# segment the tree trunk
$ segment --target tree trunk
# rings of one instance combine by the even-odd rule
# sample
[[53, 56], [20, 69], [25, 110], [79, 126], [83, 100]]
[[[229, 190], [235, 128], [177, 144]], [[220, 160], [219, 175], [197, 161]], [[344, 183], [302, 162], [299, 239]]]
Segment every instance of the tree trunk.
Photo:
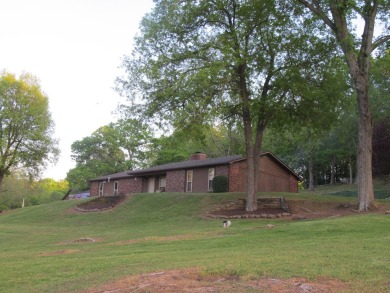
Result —
[[360, 211], [367, 211], [374, 200], [373, 184], [372, 175], [372, 127], [371, 112], [369, 108], [368, 101], [368, 97], [358, 95], [359, 111], [358, 132], [359, 130], [358, 154], [357, 161], [358, 169], [357, 173], [359, 208]]
[[252, 130], [247, 132], [246, 131], [246, 135], [251, 135], [250, 144], [248, 142], [246, 147], [247, 159], [247, 190], [246, 211], [257, 211], [257, 201], [256, 192], [260, 167], [260, 152], [264, 131], [266, 123], [260, 120], [256, 128], [256, 135], [255, 142], [253, 145], [252, 134]]
[[[252, 151], [250, 155], [248, 151], [247, 153], [247, 190], [246, 205], [245, 210], [248, 211], [256, 211], [257, 209], [256, 188], [255, 183], [256, 185], [256, 176], [255, 172], [256, 168], [255, 167], [257, 158], [253, 155], [253, 151]], [[252, 149], [253, 150], [253, 146]]]
[[4, 172], [0, 172], [0, 194], [2, 192], [2, 188], [4, 177], [5, 176]]
[[312, 158], [310, 158], [309, 161], [309, 165], [308, 169], [309, 173], [309, 191], [314, 191], [314, 166]]
[[331, 172], [330, 183], [331, 185], [335, 183], [335, 177], [336, 169], [335, 171], [336, 160], [336, 156], [334, 155], [332, 156], [331, 165]]
[[255, 155], [257, 153], [255, 150], [256, 142], [254, 142], [253, 135], [252, 117], [250, 107], [250, 101], [249, 92], [247, 87], [246, 74], [246, 65], [244, 61], [243, 63], [237, 66], [237, 72], [239, 92], [242, 103], [242, 118], [244, 126], [244, 131], [245, 137], [247, 165], [246, 172], [247, 177], [246, 183], [247, 187], [246, 204], [245, 211], [257, 211], [256, 186], [256, 171], [257, 159]]
[[358, 63], [352, 54], [347, 55], [347, 61], [357, 95], [358, 113], [359, 113], [358, 122], [358, 140], [357, 173], [359, 208], [360, 211], [367, 211], [374, 200], [372, 173], [372, 134], [373, 130], [372, 121], [372, 115], [369, 103], [368, 88], [368, 84], [369, 80], [368, 75], [370, 65], [369, 60], [365, 60], [370, 57], [360, 56]]
[[353, 184], [353, 171], [351, 159], [350, 160], [349, 169], [350, 177], [349, 184]]
[[256, 173], [255, 175], [256, 168], [256, 164], [257, 164], [255, 155], [252, 131], [251, 121], [246, 118], [250, 117], [244, 115], [244, 127], [245, 135], [247, 166], [246, 170], [247, 174], [246, 179], [247, 194], [246, 199], [246, 208], [245, 206], [246, 211], [257, 211], [256, 186]]

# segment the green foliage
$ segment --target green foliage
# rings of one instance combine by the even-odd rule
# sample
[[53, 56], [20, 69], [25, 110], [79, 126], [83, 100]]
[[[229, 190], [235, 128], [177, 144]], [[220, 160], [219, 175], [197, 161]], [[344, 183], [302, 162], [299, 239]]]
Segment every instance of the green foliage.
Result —
[[61, 200], [69, 188], [69, 183], [64, 180], [56, 181], [50, 178], [35, 180], [24, 173], [19, 171], [12, 174], [4, 179], [3, 188], [0, 198], [0, 205], [2, 205], [4, 209], [13, 209], [22, 207], [23, 200], [25, 206], [44, 204], [59, 200]]
[[[240, 153], [244, 148], [247, 158], [257, 158], [262, 146], [263, 132], [271, 124], [287, 125], [298, 120], [303, 123], [310, 123], [313, 118], [330, 109], [334, 111], [339, 105], [340, 98], [344, 93], [343, 73], [338, 72], [338, 66], [333, 66], [338, 60], [333, 38], [328, 34], [323, 34], [323, 27], [301, 15], [290, 13], [293, 9], [290, 2], [269, 0], [261, 1], [245, 1], [238, 3], [234, 1], [176, 1], [157, 1], [154, 10], [144, 17], [141, 23], [141, 33], [136, 39], [136, 45], [132, 55], [124, 59], [124, 66], [128, 74], [127, 78], [119, 81], [119, 87], [129, 99], [130, 105], [138, 105], [145, 117], [153, 121], [162, 121], [182, 129], [198, 129], [203, 125], [209, 125], [219, 119], [238, 122], [245, 135], [244, 145], [240, 148]], [[254, 203], [255, 175], [248, 172], [248, 203]], [[307, 31], [315, 30], [316, 34], [309, 36]], [[334, 82], [341, 86], [328, 86]], [[310, 28], [303, 28], [304, 21]]]
[[119, 119], [117, 122], [101, 127], [91, 134], [91, 135], [73, 143], [71, 147], [72, 151], [72, 157], [76, 162], [76, 167], [68, 171], [67, 178], [73, 188], [80, 190], [85, 190], [89, 188], [88, 180], [101, 176], [125, 171], [137, 167], [144, 167], [148, 161], [151, 136], [150, 128], [142, 122], [135, 119]]
[[228, 178], [225, 176], [216, 176], [213, 178], [212, 185], [213, 191], [214, 193], [218, 193], [227, 192], [228, 190]]
[[37, 78], [30, 74], [22, 74], [18, 79], [12, 74], [4, 71], [0, 75], [0, 179], [0, 188], [4, 176], [9, 175], [13, 169], [22, 168], [31, 174], [38, 175], [48, 162], [55, 162], [59, 152], [57, 148], [57, 141], [53, 138], [54, 126], [49, 109], [49, 105], [48, 98], [41, 89]]
[[214, 127], [204, 125], [197, 127], [195, 132], [194, 128], [183, 130], [185, 129], [177, 129], [169, 136], [162, 136], [152, 141], [151, 162], [152, 165], [159, 165], [172, 162], [187, 161], [190, 155], [198, 151], [205, 153], [210, 158], [218, 157], [222, 156], [240, 154], [244, 154], [244, 140], [242, 130], [237, 127], [221, 124]]
[[[264, 150], [270, 151], [274, 153], [303, 178], [306, 186], [310, 183], [309, 165], [312, 165], [313, 185], [330, 183], [332, 160], [335, 160], [336, 173], [335, 180], [337, 182], [344, 178], [349, 178], [351, 169], [355, 173], [357, 134], [357, 117], [355, 111], [354, 96], [347, 91], [348, 87], [345, 81], [345, 69], [338, 63], [333, 64], [340, 67], [338, 69], [334, 68], [338, 73], [335, 77], [339, 76], [339, 81], [335, 80], [331, 83], [323, 83], [335, 88], [322, 91], [329, 94], [337, 89], [345, 95], [337, 101], [329, 102], [325, 99], [318, 101], [318, 107], [313, 107], [309, 106], [301, 112], [303, 119], [301, 120], [297, 117], [287, 125], [277, 123], [273, 123], [264, 135]], [[315, 101], [309, 92], [307, 94], [311, 101]], [[319, 93], [313, 90], [313, 94]], [[309, 114], [312, 109], [313, 113]]]
[[141, 168], [146, 166], [149, 161], [150, 151], [150, 147], [152, 136], [150, 127], [146, 124], [139, 120], [134, 118], [130, 119], [120, 119], [112, 125], [117, 134], [116, 133], [117, 137], [120, 148], [125, 151], [126, 160], [128, 166]]
[[390, 116], [390, 86], [389, 88], [390, 80], [390, 51], [386, 52], [386, 51], [380, 55], [372, 59], [371, 76], [370, 81], [371, 82], [369, 90], [370, 95], [371, 99], [371, 104], [374, 122], [376, 122]]
[[71, 147], [72, 153], [72, 157], [76, 162], [76, 167], [68, 171], [67, 175], [67, 179], [70, 183], [72, 188], [83, 190], [88, 189], [88, 180], [100, 176], [127, 170], [129, 167], [125, 160], [125, 153], [120, 147], [116, 130], [112, 124], [99, 128], [89, 136], [73, 143]]
[[[309, 14], [312, 14], [312, 19], [319, 19], [326, 25], [336, 38], [337, 44], [342, 51], [344, 58], [349, 69], [352, 85], [356, 95], [358, 114], [359, 135], [358, 146], [359, 154], [357, 162], [357, 180], [359, 183], [359, 211], [367, 211], [374, 200], [371, 166], [372, 150], [371, 140], [372, 132], [372, 111], [370, 105], [370, 77], [371, 59], [374, 51], [378, 48], [385, 47], [390, 39], [388, 27], [389, 1], [322, 1], [298, 0], [302, 5], [306, 7]], [[361, 30], [356, 28], [356, 19], [361, 22]], [[311, 35], [317, 35], [317, 31], [312, 31]]]
[[[80, 164], [75, 167], [76, 168], [70, 169], [67, 173], [66, 179], [70, 184], [70, 186], [74, 189], [83, 191], [89, 188], [88, 181], [88, 180], [97, 177], [98, 175], [102, 175], [104, 174], [98, 174], [97, 176], [96, 172], [93, 167], [85, 166], [84, 166]], [[111, 173], [109, 172], [105, 174], [104, 175], [109, 174]]]
[[59, 200], [61, 200], [69, 189], [69, 185], [68, 181], [64, 180], [55, 181], [54, 179], [50, 178], [46, 178], [37, 181], [37, 182], [33, 181], [32, 184], [31, 191], [27, 199], [33, 205], [43, 204]]
[[125, 58], [124, 65], [129, 75], [127, 79], [119, 81], [119, 87], [130, 97], [131, 103], [142, 106], [145, 117], [151, 116], [159, 120], [170, 121], [175, 128], [198, 127], [217, 117], [244, 119], [246, 114], [255, 135], [259, 126], [266, 125], [277, 117], [290, 117], [286, 113], [294, 114], [294, 106], [306, 96], [297, 89], [317, 92], [311, 95], [311, 106], [315, 103], [316, 96], [322, 101], [327, 98], [332, 103], [338, 99], [330, 93], [324, 98], [322, 92], [326, 80], [315, 80], [323, 75], [322, 67], [327, 68], [328, 54], [332, 46], [328, 44], [328, 40], [313, 37], [309, 39], [300, 26], [300, 19], [286, 18], [288, 5], [274, 1], [249, 1], [236, 5], [232, 2], [227, 1], [201, 2], [190, 2], [183, 6], [176, 1], [158, 1], [152, 13], [145, 16], [141, 24], [141, 34], [136, 40], [136, 46], [132, 57]]

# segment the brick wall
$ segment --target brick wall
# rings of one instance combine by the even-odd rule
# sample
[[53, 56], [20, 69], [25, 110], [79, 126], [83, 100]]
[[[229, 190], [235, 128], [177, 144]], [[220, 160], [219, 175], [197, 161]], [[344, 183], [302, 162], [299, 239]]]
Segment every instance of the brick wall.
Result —
[[141, 193], [142, 191], [142, 178], [138, 177], [133, 177], [131, 178], [127, 178], [119, 180], [119, 194], [125, 194], [125, 195], [133, 193]]
[[296, 192], [294, 193], [298, 192], [298, 182], [295, 176], [291, 175], [290, 176], [290, 180], [289, 178], [290, 184], [290, 192]]
[[238, 192], [239, 190], [239, 184], [240, 168], [239, 163], [234, 163], [229, 166], [229, 173], [228, 177], [229, 181], [229, 192]]
[[175, 170], [173, 171], [168, 171], [166, 174], [166, 192], [184, 192], [185, 190], [185, 178], [186, 174], [185, 170]]
[[99, 183], [98, 181], [94, 181], [90, 183], [90, 196], [98, 196], [99, 194]]
[[[142, 178], [140, 177], [133, 177], [131, 178], [123, 178], [119, 179], [111, 180], [110, 184], [108, 183], [105, 184], [105, 189], [104, 194], [107, 195], [112, 195], [113, 193], [113, 187], [114, 181], [118, 181], [118, 193], [121, 194], [127, 195], [131, 193], [141, 193], [142, 191]], [[99, 196], [99, 189], [100, 181], [94, 181], [90, 183], [90, 196]]]
[[224, 176], [229, 178], [229, 166], [225, 165], [221, 166], [216, 166], [215, 169], [215, 176]]

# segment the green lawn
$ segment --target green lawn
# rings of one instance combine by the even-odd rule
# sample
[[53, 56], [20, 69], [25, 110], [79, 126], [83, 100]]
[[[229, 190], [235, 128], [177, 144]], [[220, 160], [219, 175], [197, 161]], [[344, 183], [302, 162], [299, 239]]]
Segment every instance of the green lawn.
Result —
[[[339, 280], [348, 284], [351, 292], [386, 292], [390, 287], [390, 216], [382, 214], [359, 215], [344, 217], [306, 221], [294, 221], [282, 219], [233, 220], [233, 226], [223, 230], [221, 220], [204, 218], [200, 215], [211, 206], [244, 196], [239, 194], [164, 194], [138, 194], [111, 211], [92, 213], [77, 213], [72, 209], [81, 201], [64, 201], [16, 210], [0, 215], [0, 292], [63, 292], [80, 291], [131, 275], [171, 269], [200, 267], [204, 275], [227, 275], [250, 279], [265, 276], [277, 278], [303, 277], [313, 280], [326, 278]], [[337, 201], [351, 199], [338, 196], [325, 196], [305, 192], [286, 196], [318, 200], [333, 199]], [[275, 229], [264, 229], [265, 225], [271, 223], [276, 224]], [[96, 242], [78, 241], [85, 238], [93, 238]]]

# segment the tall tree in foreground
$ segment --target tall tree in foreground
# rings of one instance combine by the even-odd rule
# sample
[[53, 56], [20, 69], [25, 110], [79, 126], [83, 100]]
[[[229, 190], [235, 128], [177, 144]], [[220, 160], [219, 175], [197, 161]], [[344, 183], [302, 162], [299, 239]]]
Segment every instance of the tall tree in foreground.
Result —
[[43, 167], [50, 161], [55, 161], [59, 151], [56, 146], [57, 142], [53, 137], [54, 124], [49, 111], [48, 99], [41, 89], [37, 78], [29, 74], [23, 74], [17, 79], [12, 73], [2, 72], [0, 75], [0, 190], [5, 176], [10, 174], [12, 170], [22, 168], [31, 174], [38, 175]]
[[[315, 0], [296, 0], [312, 12], [317, 17], [322, 20], [324, 24], [330, 28], [343, 52], [346, 60], [356, 93], [359, 117], [358, 122], [359, 139], [358, 142], [358, 157], [357, 164], [359, 211], [366, 211], [374, 201], [373, 183], [372, 176], [372, 116], [368, 92], [369, 88], [370, 64], [373, 51], [381, 45], [390, 40], [389, 29], [389, 20], [390, 2], [381, 0], [362, 1], [338, 0], [321, 1]], [[382, 20], [384, 33], [374, 39], [375, 25]], [[355, 27], [354, 21], [359, 20], [364, 23], [363, 31], [361, 34]]]
[[[238, 117], [243, 125], [247, 163], [247, 192], [246, 211], [252, 211], [258, 209], [255, 193], [257, 184], [258, 162], [264, 130], [273, 120], [294, 114], [295, 108], [303, 100], [299, 93], [299, 84], [304, 89], [304, 83], [310, 78], [310, 82], [327, 84], [326, 79], [330, 76], [323, 73], [327, 70], [328, 42], [320, 38], [312, 37], [309, 43], [300, 23], [302, 18], [292, 18], [288, 13], [286, 1], [258, 0], [237, 1], [231, 0], [199, 1], [161, 0], [155, 2], [155, 9], [142, 20], [141, 27], [141, 34], [136, 40], [136, 46], [132, 56], [125, 59], [124, 64], [129, 76], [121, 81], [124, 90], [133, 104], [141, 104], [144, 110], [144, 117], [149, 116], [170, 121], [172, 125], [198, 125], [209, 122], [212, 117]], [[337, 95], [324, 95], [327, 102], [337, 99]], [[314, 70], [314, 63], [321, 70]], [[293, 88], [297, 90], [298, 94], [292, 92]]]

